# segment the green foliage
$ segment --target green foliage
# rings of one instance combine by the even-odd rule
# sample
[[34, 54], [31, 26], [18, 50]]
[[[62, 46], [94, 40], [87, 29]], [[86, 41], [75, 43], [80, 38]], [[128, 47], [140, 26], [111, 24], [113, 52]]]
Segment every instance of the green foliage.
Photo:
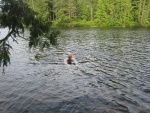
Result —
[[103, 2], [103, 0], [99, 0], [97, 6], [96, 13], [95, 11], [95, 16], [97, 23], [98, 26], [109, 26], [106, 24], [109, 19], [109, 17], [107, 13], [107, 8], [106, 3]]
[[[37, 14], [42, 18], [48, 20], [49, 20], [48, 16], [49, 14], [49, 10], [48, 6], [49, 8], [49, 4], [48, 0], [23, 0], [24, 3], [28, 4], [29, 7], [33, 10], [39, 13]], [[46, 13], [43, 13], [44, 12]]]
[[[87, 26], [88, 21], [93, 21], [94, 24], [91, 25], [96, 26], [101, 26], [99, 27], [108, 26], [124, 26], [122, 27], [129, 26], [149, 26], [150, 24], [150, 0], [24, 0], [25, 2], [29, 4], [31, 8], [32, 8], [40, 14], [42, 18], [46, 18], [48, 20], [53, 20], [53, 25], [56, 26]], [[86, 20], [84, 24], [83, 25], [82, 20]]]
[[9, 58], [10, 52], [11, 47], [8, 42], [9, 38], [12, 38], [16, 43], [17, 41], [16, 37], [18, 37], [24, 38], [24, 29], [25, 27], [29, 27], [30, 32], [29, 43], [29, 48], [39, 46], [42, 48], [47, 47], [52, 42], [50, 37], [43, 37], [47, 34], [50, 36], [55, 38], [58, 34], [58, 32], [50, 32], [50, 28], [51, 22], [47, 21], [45, 21], [40, 17], [39, 17], [38, 13], [37, 13], [30, 8], [29, 8], [27, 4], [26, 4], [21, 0], [1, 0], [1, 6], [2, 12], [0, 16], [1, 27], [6, 28], [6, 26], [9, 30], [8, 34], [2, 39], [0, 41], [0, 64], [4, 66], [7, 66], [8, 63], [10, 63], [10, 56]]
[[0, 41], [0, 66], [3, 66], [1, 65], [6, 66], [7, 66], [8, 63], [10, 63], [10, 56], [9, 58], [10, 53], [9, 50], [13, 48], [8, 44], [5, 44], [5, 42]]

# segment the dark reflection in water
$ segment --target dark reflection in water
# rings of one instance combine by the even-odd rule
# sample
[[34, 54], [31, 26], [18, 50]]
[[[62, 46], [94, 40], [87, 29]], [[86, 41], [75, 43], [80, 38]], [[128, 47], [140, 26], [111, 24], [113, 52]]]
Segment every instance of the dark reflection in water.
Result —
[[[149, 113], [150, 111], [150, 33], [149, 35], [150, 30], [145, 28], [131, 29], [120, 28], [110, 29], [101, 29], [93, 28], [89, 29], [81, 28], [73, 28], [71, 29], [63, 29], [59, 38], [58, 39], [58, 46], [52, 46], [44, 52], [42, 53], [35, 49], [33, 50], [29, 50], [27, 41], [19, 40], [19, 44], [14, 44], [14, 49], [11, 53], [11, 65], [6, 68], [6, 74], [2, 75], [2, 69], [0, 69], [0, 113]], [[67, 56], [67, 52], [72, 52], [74, 56], [79, 62], [78, 66], [71, 65], [70, 67], [63, 64], [63, 59]], [[1, 29], [1, 37], [7, 30]], [[37, 61], [34, 55], [38, 55], [41, 55]]]

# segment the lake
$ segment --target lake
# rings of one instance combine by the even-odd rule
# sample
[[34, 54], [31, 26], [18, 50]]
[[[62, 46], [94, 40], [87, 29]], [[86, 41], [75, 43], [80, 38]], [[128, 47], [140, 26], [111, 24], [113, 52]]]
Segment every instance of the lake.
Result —
[[[150, 113], [150, 29], [146, 28], [75, 28], [63, 28], [57, 41], [57, 45], [53, 46], [44, 50], [44, 52], [40, 52], [37, 48], [29, 50], [28, 46], [28, 42], [22, 39], [18, 39], [18, 44], [10, 42], [13, 46], [13, 50], [11, 52], [11, 64], [7, 67], [5, 67], [5, 74], [1, 73], [3, 72], [2, 66], [0, 69], [0, 113]], [[67, 57], [67, 52], [71, 52], [78, 62], [78, 66], [72, 65], [64, 65], [63, 59]], [[0, 29], [0, 37], [4, 36], [7, 32], [7, 29]], [[29, 36], [29, 32], [26, 32], [25, 37]]]

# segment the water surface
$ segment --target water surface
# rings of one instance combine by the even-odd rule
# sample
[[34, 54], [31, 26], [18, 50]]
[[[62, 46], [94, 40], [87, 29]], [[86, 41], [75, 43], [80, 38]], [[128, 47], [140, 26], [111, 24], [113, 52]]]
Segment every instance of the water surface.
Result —
[[[11, 52], [11, 65], [5, 68], [5, 74], [2, 74], [2, 66], [0, 69], [0, 113], [149, 113], [150, 111], [150, 29], [142, 28], [133, 29], [121, 28], [100, 29], [96, 28], [74, 28], [70, 29], [61, 29], [61, 33], [58, 39], [58, 46], [52, 46], [43, 52], [39, 52], [38, 48], [30, 50], [28, 47], [28, 42], [22, 39], [19, 39], [19, 44], [12, 43], [14, 48]], [[72, 65], [64, 65], [63, 60], [67, 55], [68, 52], [72, 52], [74, 56], [79, 63], [78, 66]], [[6, 33], [7, 29], [1, 29], [1, 38]], [[35, 59], [35, 55], [40, 55], [39, 60]], [[26, 37], [29, 35], [26, 32]]]

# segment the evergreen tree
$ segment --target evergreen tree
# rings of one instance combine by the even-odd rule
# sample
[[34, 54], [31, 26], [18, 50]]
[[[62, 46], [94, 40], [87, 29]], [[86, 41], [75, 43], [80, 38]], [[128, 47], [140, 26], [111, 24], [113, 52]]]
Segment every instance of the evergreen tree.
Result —
[[95, 17], [97, 21], [98, 26], [107, 26], [108, 17], [107, 10], [106, 3], [102, 2], [105, 0], [98, 0], [98, 3], [96, 7], [97, 8], [95, 13]]
[[116, 20], [114, 20], [118, 22], [116, 23], [120, 26], [124, 26], [129, 25], [132, 20], [131, 11], [132, 10], [131, 5], [131, 1], [129, 0], [122, 0], [124, 1], [117, 0], [116, 3], [117, 8], [115, 8]]
[[[10, 63], [10, 49], [12, 49], [12, 48], [8, 41], [11, 37], [13, 40], [13, 41], [17, 42], [17, 41], [16, 37], [20, 37], [24, 39], [24, 27], [29, 27], [30, 32], [29, 43], [29, 47], [32, 47], [41, 46], [42, 48], [49, 45], [52, 41], [51, 42], [52, 38], [57, 36], [57, 32], [53, 32], [49, 33], [50, 31], [50, 23], [48, 22], [43, 21], [39, 16], [38, 18], [38, 14], [30, 8], [29, 8], [27, 4], [26, 4], [21, 0], [1, 0], [1, 5], [2, 13], [0, 16], [1, 23], [1, 27], [6, 28], [6, 26], [9, 30], [8, 34], [3, 38], [0, 41], [0, 66], [7, 66], [8, 63]], [[44, 39], [40, 36], [45, 35], [48, 33], [49, 34], [47, 38], [46, 36]], [[47, 40], [45, 39], [46, 37], [47, 39]]]
[[132, 9], [133, 7], [132, 13], [134, 20], [135, 23], [136, 21], [137, 25], [142, 26], [150, 25], [150, 0], [132, 0]]
[[90, 19], [90, 12], [88, 2], [85, 0], [79, 0], [78, 2], [78, 6], [77, 13], [78, 19], [85, 20], [86, 20], [86, 21]]
[[47, 0], [23, 0], [24, 3], [28, 4], [29, 7], [36, 12], [38, 12], [38, 14], [41, 18], [49, 20], [48, 19], [47, 16], [48, 18], [47, 14], [48, 16], [47, 12], [48, 10], [47, 9], [49, 8], [47, 8], [49, 4], [48, 4]]

